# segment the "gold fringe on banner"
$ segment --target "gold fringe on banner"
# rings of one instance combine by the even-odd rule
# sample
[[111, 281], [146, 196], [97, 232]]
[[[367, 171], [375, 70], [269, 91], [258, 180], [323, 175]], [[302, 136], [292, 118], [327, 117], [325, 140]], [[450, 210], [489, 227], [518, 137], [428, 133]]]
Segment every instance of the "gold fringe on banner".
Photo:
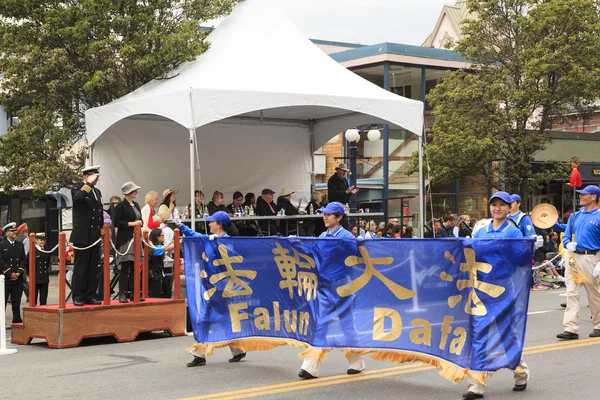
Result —
[[251, 338], [247, 338], [215, 343], [196, 343], [188, 349], [190, 351], [195, 350], [205, 350], [205, 356], [211, 356], [216, 348], [217, 349], [230, 346], [241, 350], [245, 352], [256, 351], [268, 351], [283, 346], [291, 346], [299, 348], [309, 347], [308, 345], [302, 342], [289, 339], [266, 338], [249, 337]]

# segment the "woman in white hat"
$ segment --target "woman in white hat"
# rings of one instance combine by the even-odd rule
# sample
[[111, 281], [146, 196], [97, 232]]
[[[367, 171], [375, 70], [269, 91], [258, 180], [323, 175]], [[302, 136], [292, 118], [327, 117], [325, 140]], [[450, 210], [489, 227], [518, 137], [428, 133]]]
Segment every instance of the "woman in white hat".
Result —
[[[113, 214], [113, 224], [117, 228], [116, 243], [115, 245], [118, 249], [117, 264], [120, 264], [119, 287], [119, 302], [124, 303], [128, 303], [127, 294], [126, 296], [129, 279], [129, 275], [133, 273], [134, 261], [134, 244], [129, 245], [133, 237], [135, 226], [143, 226], [141, 209], [138, 203], [134, 201], [141, 187], [130, 181], [122, 185], [122, 191], [125, 196], [123, 200], [116, 205]], [[133, 292], [131, 289], [131, 296], [133, 299]], [[132, 277], [135, 279], [140, 277]]]

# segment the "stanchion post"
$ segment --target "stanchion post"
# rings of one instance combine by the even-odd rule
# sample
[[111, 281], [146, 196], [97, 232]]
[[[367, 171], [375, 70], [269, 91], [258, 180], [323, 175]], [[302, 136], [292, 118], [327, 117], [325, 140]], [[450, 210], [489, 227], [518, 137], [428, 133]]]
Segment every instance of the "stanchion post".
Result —
[[175, 228], [174, 233], [174, 259], [172, 277], [173, 277], [174, 295], [174, 299], [176, 300], [180, 299], [180, 267], [181, 263], [180, 248], [180, 230]]
[[63, 311], [66, 307], [66, 233], [62, 231], [59, 235], [59, 309]]
[[35, 307], [36, 303], [35, 279], [36, 275], [36, 259], [35, 234], [30, 232], [29, 237], [29, 267], [28, 271], [29, 275], [29, 307]]
[[[143, 251], [144, 256], [142, 276], [142, 297], [148, 298], [149, 280], [148, 282], [149, 274], [148, 268], [149, 264], [149, 247], [144, 244], [144, 253]], [[145, 242], [149, 244], [149, 236], [146, 230], [143, 234]]]
[[6, 349], [6, 328], [5, 323], [6, 319], [5, 290], [5, 277], [2, 273], [0, 276], [0, 302], [1, 306], [0, 313], [0, 355], [14, 354], [18, 351], [15, 349]]
[[133, 242], [134, 250], [134, 268], [133, 275], [134, 297], [134, 303], [140, 303], [140, 250], [141, 228], [139, 225], [136, 225], [134, 229], [134, 244]]
[[110, 225], [104, 225], [103, 232], [103, 291], [103, 305], [110, 305], [111, 302], [110, 297]]

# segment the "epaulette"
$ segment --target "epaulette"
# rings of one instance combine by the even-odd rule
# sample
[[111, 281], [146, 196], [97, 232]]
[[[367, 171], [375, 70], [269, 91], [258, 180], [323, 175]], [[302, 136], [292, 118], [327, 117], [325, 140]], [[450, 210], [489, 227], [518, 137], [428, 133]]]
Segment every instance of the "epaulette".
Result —
[[4, 269], [3, 274], [7, 274], [5, 273], [11, 269], [12, 268], [9, 268], [5, 270]]
[[83, 185], [80, 190], [85, 191], [88, 193], [90, 193], [92, 190], [91, 185], [90, 187], [87, 183]]

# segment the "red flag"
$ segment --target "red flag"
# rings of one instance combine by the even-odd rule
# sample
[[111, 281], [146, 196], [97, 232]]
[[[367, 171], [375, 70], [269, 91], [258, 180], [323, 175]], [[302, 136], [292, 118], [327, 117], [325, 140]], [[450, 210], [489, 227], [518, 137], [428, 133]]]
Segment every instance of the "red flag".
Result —
[[578, 165], [573, 163], [572, 167], [572, 171], [570, 177], [570, 186], [573, 187], [578, 187], [582, 185], [582, 181], [581, 176], [578, 170]]

